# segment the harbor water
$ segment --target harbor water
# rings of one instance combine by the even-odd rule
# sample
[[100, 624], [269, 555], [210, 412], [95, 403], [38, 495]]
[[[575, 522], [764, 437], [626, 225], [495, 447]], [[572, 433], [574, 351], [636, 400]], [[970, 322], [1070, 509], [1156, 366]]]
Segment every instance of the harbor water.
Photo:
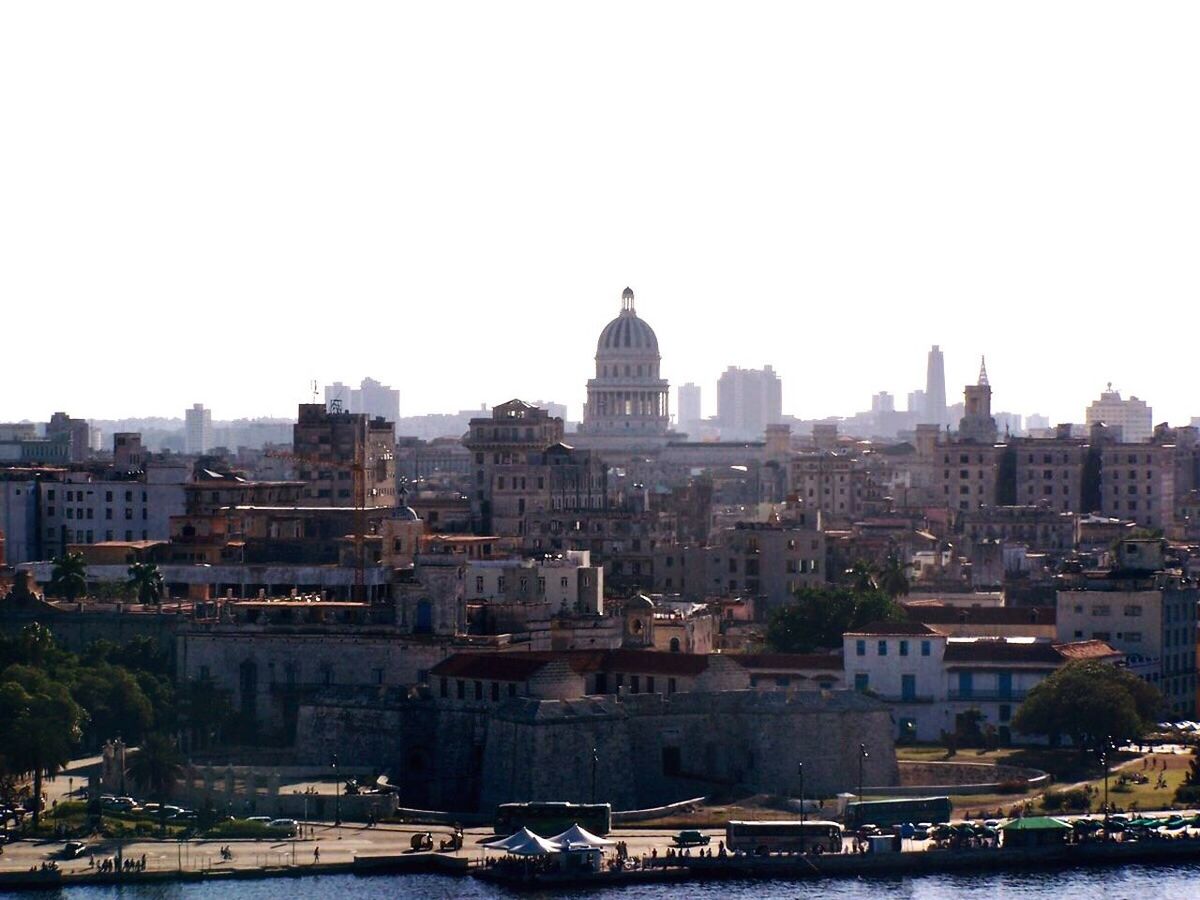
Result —
[[[676, 885], [641, 885], [595, 890], [572, 890], [555, 894], [583, 900], [663, 900], [680, 897], [689, 900], [761, 900], [765, 898], [839, 900], [872, 896], [909, 900], [1087, 900], [1091, 898], [1143, 900], [1150, 898], [1200, 898], [1200, 864], [1171, 866], [1135, 866], [1057, 871], [989, 874], [976, 876], [936, 875], [908, 878], [849, 879], [798, 881], [734, 881], [692, 882]], [[318, 877], [114, 886], [75, 886], [32, 896], [57, 896], [69, 900], [265, 900], [294, 897], [298, 900], [368, 900], [372, 898], [417, 898], [477, 900], [505, 897], [546, 897], [552, 894], [519, 894], [471, 879], [428, 875], [373, 876], [331, 875]]]

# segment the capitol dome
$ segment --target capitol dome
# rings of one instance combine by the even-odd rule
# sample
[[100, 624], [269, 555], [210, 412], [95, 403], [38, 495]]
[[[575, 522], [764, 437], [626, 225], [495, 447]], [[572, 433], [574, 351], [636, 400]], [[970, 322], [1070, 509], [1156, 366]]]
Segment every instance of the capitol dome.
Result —
[[657, 338], [653, 329], [643, 320], [637, 316], [634, 306], [634, 293], [628, 286], [622, 294], [623, 307], [619, 315], [608, 323], [601, 333], [597, 347], [597, 355], [603, 354], [607, 351], [643, 350], [657, 356], [659, 352]]
[[637, 315], [634, 305], [634, 291], [628, 287], [622, 292], [620, 313], [603, 328], [598, 339], [595, 361], [595, 377], [588, 381], [588, 393], [581, 430], [586, 433], [626, 437], [667, 434], [670, 426], [667, 381], [660, 376], [661, 359], [657, 337], [653, 329]]

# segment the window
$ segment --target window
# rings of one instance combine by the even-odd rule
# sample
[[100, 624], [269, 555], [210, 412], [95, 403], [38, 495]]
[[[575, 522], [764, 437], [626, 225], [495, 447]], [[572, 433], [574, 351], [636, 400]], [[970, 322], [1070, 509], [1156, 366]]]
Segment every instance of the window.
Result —
[[866, 641], [861, 639], [856, 640], [856, 655], [862, 657], [860, 656], [865, 656], [866, 650]]
[[879, 656], [886, 656], [888, 649], [888, 644], [886, 640], [879, 640], [877, 643], [877, 651]]
[[1142, 605], [1125, 605], [1123, 612], [1126, 617], [1136, 617], [1142, 615]]
[[930, 656], [931, 652], [931, 642], [928, 640], [921, 640], [921, 654], [924, 658]]
[[655, 680], [654, 676], [647, 676], [646, 681], [646, 689], [648, 693], [654, 693], [655, 689]]
[[906, 640], [901, 640], [899, 643], [899, 656], [909, 656], [909, 642]]
[[474, 683], [474, 694], [476, 700], [483, 700], [483, 685], [482, 681], [476, 680]]
[[448, 679], [442, 676], [439, 680], [439, 691], [440, 697], [444, 698], [448, 697]]
[[640, 676], [636, 675], [632, 675], [630, 678], [630, 692], [634, 694], [639, 693], [640, 687]]
[[465, 700], [465, 682], [461, 680], [456, 680], [456, 687], [457, 699], [461, 700]]
[[492, 681], [490, 687], [491, 700], [496, 703], [500, 698], [500, 687], [499, 682]]
[[1111, 613], [1111, 607], [1106, 604], [1099, 604], [1093, 607], [1092, 614], [1095, 616], [1109, 616]]
[[999, 721], [1005, 723], [1010, 721], [1012, 716], [1012, 710], [1011, 705], [1005, 704], [1000, 704], [998, 712]]

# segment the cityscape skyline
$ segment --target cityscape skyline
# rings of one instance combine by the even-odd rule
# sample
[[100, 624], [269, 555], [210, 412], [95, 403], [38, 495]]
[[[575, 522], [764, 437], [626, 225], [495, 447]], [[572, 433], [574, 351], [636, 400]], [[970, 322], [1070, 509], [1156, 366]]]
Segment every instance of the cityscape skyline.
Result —
[[[402, 380], [385, 374], [385, 364], [350, 376], [351, 381], [366, 380], [374, 383], [376, 376], [395, 386], [406, 417], [445, 414], [489, 407], [513, 398], [552, 397], [567, 407], [567, 421], [577, 422], [582, 418], [584, 377], [577, 383], [568, 382], [565, 376], [541, 382], [525, 392], [495, 388], [495, 395], [461, 403], [451, 400], [439, 406], [423, 386], [408, 390]], [[788, 377], [784, 366], [765, 360], [757, 364], [775, 369], [783, 384], [783, 415], [802, 420], [849, 418], [872, 408], [873, 401], [879, 392], [927, 405], [926, 389], [930, 376], [927, 345], [924, 351], [913, 351], [908, 382], [899, 381], [903, 376], [891, 373], [860, 397], [850, 397], [847, 406], [836, 409], [819, 407], [819, 401], [803, 394]], [[1133, 389], [1115, 379], [1098, 379], [1094, 385], [1089, 381], [1078, 384], [1083, 392], [1075, 402], [1063, 401], [1062, 414], [1057, 414], [1048, 406], [1023, 404], [1011, 398], [1004, 381], [1000, 380], [997, 408], [1027, 417], [1033, 415], [1045, 416], [1052, 424], [1065, 423], [1084, 424], [1088, 407], [1106, 390], [1140, 398], [1154, 409], [1154, 423], [1188, 424], [1192, 418], [1200, 416], [1200, 402], [1194, 411], [1182, 406], [1178, 414], [1163, 415], [1157, 398], [1150, 391]], [[104, 406], [95, 414], [60, 397], [47, 397], [43, 410], [25, 394], [9, 394], [0, 400], [0, 422], [38, 422], [47, 419], [52, 410], [70, 406], [89, 420], [115, 420], [139, 418], [181, 419], [192, 403], [149, 409]], [[205, 399], [198, 402], [219, 421], [293, 418], [296, 403], [312, 401], [314, 384], [326, 401], [340, 389], [349, 389], [338, 379], [308, 379], [298, 392], [268, 396], [269, 410], [247, 405], [239, 398], [230, 403]], [[672, 377], [668, 352], [663, 353], [663, 371], [673, 393], [682, 384], [695, 384], [701, 387], [701, 413], [704, 421], [717, 416], [717, 386], [726, 369], [755, 366], [749, 359], [712, 367], [712, 378]], [[945, 376], [945, 401], [948, 407], [961, 402], [963, 388], [976, 381], [979, 356], [994, 360], [998, 356], [987, 353], [965, 358], [957, 366], [955, 348], [933, 343], [941, 367], [949, 350], [950, 374]], [[918, 372], [922, 358], [926, 358], [925, 374]], [[896, 408], [912, 411], [903, 401]], [[1007, 370], [992, 363], [992, 370]], [[847, 396], [843, 390], [835, 396]], [[22, 402], [15, 410], [15, 400]]]

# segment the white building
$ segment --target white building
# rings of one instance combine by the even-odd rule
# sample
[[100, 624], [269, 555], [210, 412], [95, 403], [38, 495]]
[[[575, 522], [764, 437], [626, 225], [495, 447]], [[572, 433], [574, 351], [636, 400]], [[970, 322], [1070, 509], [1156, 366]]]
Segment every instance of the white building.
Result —
[[1086, 658], [1116, 663], [1125, 656], [1102, 641], [1058, 643], [1032, 637], [983, 638], [953, 637], [919, 622], [899, 622], [871, 625], [842, 636], [846, 686], [862, 691], [869, 691], [893, 706], [898, 739], [938, 741], [943, 732], [956, 732], [962, 714], [976, 712], [981, 715], [980, 727], [993, 726], [1001, 743], [1013, 738], [1011, 720], [1017, 708], [1034, 686], [1071, 659]]
[[202, 404], [197, 403], [185, 411], [185, 454], [198, 455], [207, 452], [212, 446], [212, 426], [211, 411], [205, 408]]
[[40, 483], [43, 537], [41, 543], [42, 557], [49, 559], [64, 552], [68, 545], [118, 541], [168, 540], [170, 536], [170, 517], [184, 514], [186, 506], [184, 486], [189, 478], [189, 470], [182, 466], [147, 466], [144, 479], [100, 480], [85, 472], [67, 473], [62, 481]]
[[1092, 402], [1086, 410], [1086, 425], [1104, 424], [1111, 429], [1119, 429], [1118, 439], [1127, 443], [1141, 443], [1149, 440], [1153, 433], [1152, 409], [1143, 401], [1132, 395], [1128, 400], [1122, 400], [1120, 393], [1113, 390], [1110, 382], [1099, 399]]
[[603, 613], [603, 567], [592, 566], [588, 550], [569, 550], [557, 555], [526, 559], [478, 560], [469, 563], [466, 570], [464, 594], [467, 602], [546, 604], [552, 613], [564, 610], [571, 613], [585, 612], [599, 615]]

